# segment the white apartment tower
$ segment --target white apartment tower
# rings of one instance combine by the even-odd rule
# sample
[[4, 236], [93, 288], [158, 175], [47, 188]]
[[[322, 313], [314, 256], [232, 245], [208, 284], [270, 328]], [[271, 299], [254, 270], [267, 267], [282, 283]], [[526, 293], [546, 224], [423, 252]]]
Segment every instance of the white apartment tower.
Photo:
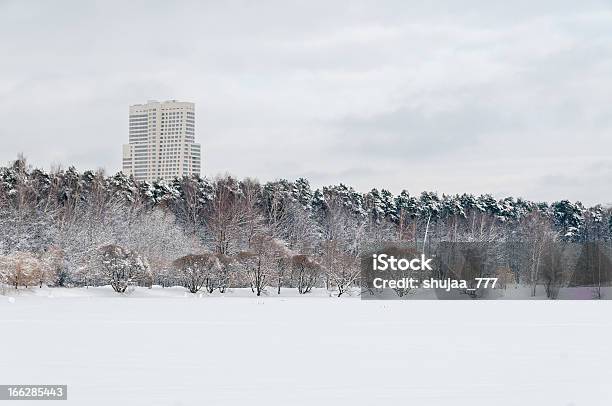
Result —
[[195, 112], [193, 103], [171, 100], [163, 102], [149, 101], [145, 104], [137, 104], [129, 107], [129, 144], [123, 144], [123, 172], [139, 181], [151, 181], [159, 179], [171, 180], [177, 177], [187, 176], [195, 174], [200, 175], [201, 165], [201, 146], [195, 142]]

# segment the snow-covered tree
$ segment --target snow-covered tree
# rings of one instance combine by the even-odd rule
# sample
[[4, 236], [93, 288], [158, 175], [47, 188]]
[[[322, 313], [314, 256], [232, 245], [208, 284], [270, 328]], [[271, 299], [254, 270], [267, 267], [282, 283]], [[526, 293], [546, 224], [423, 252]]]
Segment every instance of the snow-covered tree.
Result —
[[205, 253], [197, 255], [192, 254], [176, 259], [173, 263], [174, 268], [180, 273], [184, 286], [192, 293], [196, 293], [205, 285], [208, 292], [212, 293], [217, 286], [214, 282], [215, 274], [219, 272], [221, 266], [218, 257], [213, 253]]
[[278, 261], [287, 254], [286, 245], [281, 241], [272, 237], [266, 233], [258, 233], [252, 239], [251, 244], [248, 250], [242, 251], [237, 254], [237, 260], [243, 268], [247, 275], [252, 289], [259, 297], [274, 278], [277, 273]]
[[126, 292], [127, 288], [133, 284], [145, 281], [150, 277], [150, 271], [148, 262], [137, 253], [126, 249], [116, 245], [109, 245], [99, 249], [99, 269], [100, 273], [99, 276], [103, 283], [108, 283], [116, 292], [121, 293]]
[[319, 283], [322, 272], [321, 266], [310, 256], [301, 254], [291, 256], [291, 265], [293, 274], [293, 278], [297, 289], [300, 294], [304, 294], [308, 293]]
[[[609, 253], [612, 245], [612, 209], [601, 206], [587, 207], [564, 200], [550, 204], [509, 197], [498, 199], [488, 194], [476, 196], [470, 194], [448, 195], [428, 191], [412, 196], [405, 191], [394, 197], [382, 184], [366, 193], [361, 193], [342, 183], [312, 190], [308, 180], [301, 178], [291, 182], [283, 179], [261, 184], [255, 179], [238, 180], [228, 175], [211, 180], [196, 176], [179, 178], [169, 181], [138, 182], [122, 173], [108, 176], [102, 171], [77, 171], [74, 167], [53, 169], [50, 173], [31, 167], [22, 156], [0, 171], [0, 254], [3, 258], [15, 255], [30, 255], [43, 263], [35, 284], [80, 285], [99, 285], [110, 281], [99, 268], [100, 247], [117, 246], [150, 262], [151, 273], [141, 283], [149, 285], [155, 281], [165, 286], [183, 282], [170, 263], [175, 259], [193, 253], [213, 251], [221, 264], [214, 284], [221, 292], [232, 286], [259, 286], [260, 291], [268, 285], [298, 287], [302, 285], [289, 257], [302, 256], [319, 265], [322, 276], [316, 282], [329, 288], [344, 291], [357, 283], [359, 267], [354, 264], [361, 254], [377, 244], [401, 242], [419, 251], [433, 252], [442, 243], [487, 243], [487, 257], [497, 262], [494, 269], [509, 268], [521, 282], [535, 286], [544, 282], [541, 265], [545, 240], [579, 243], [605, 242]], [[243, 272], [253, 268], [249, 258], [266, 258], [262, 270]], [[283, 247], [272, 254], [267, 244], [260, 244], [266, 240]], [[48, 259], [53, 249], [58, 254], [55, 260]]]
[[37, 284], [38, 278], [38, 274], [42, 265], [40, 260], [30, 253], [24, 252], [17, 252], [9, 255], [0, 257], [0, 278], [3, 283], [12, 286], [17, 290], [19, 286], [30, 287]]
[[561, 200], [563, 201], [554, 202], [551, 206], [552, 218], [555, 224], [561, 233], [561, 237], [567, 240], [574, 240], [578, 238], [584, 221], [584, 208], [580, 202], [572, 203], [567, 200]]

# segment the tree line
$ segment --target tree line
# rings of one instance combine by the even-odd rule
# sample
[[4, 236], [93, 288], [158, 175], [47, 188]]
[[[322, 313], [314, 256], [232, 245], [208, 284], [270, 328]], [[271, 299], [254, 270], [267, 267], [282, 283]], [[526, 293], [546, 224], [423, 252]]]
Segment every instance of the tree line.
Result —
[[[48, 172], [30, 167], [22, 157], [0, 170], [0, 282], [13, 286], [89, 286], [110, 285], [120, 293], [135, 285], [183, 285], [193, 293], [200, 290], [224, 292], [231, 287], [250, 287], [257, 296], [267, 289], [294, 288], [306, 294], [314, 287], [326, 287], [340, 295], [360, 283], [360, 259], [363, 254], [389, 243], [431, 254], [447, 243], [486, 243], [497, 247], [496, 267], [505, 267], [516, 281], [534, 286], [544, 282], [541, 272], [545, 248], [557, 244], [609, 243], [612, 239], [612, 210], [601, 205], [586, 208], [579, 202], [557, 201], [550, 204], [509, 197], [497, 200], [490, 195], [450, 195], [428, 192], [412, 195], [404, 190], [396, 196], [384, 188], [361, 193], [342, 183], [313, 190], [306, 179], [279, 180], [262, 184], [251, 178], [240, 180], [228, 175], [210, 179], [197, 176], [178, 178], [172, 181], [138, 182], [121, 173], [108, 177], [101, 171], [78, 172], [74, 167]], [[509, 250], [532, 261], [513, 263]]]

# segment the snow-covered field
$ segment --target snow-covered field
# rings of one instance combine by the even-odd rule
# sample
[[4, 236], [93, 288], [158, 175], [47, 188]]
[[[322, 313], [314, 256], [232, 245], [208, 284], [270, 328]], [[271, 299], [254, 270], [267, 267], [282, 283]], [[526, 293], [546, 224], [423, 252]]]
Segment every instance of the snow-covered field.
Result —
[[119, 296], [107, 288], [83, 289], [39, 289], [0, 297], [0, 384], [69, 384], [69, 405], [362, 405], [389, 404], [436, 405], [503, 405], [608, 406], [612, 404], [610, 385], [612, 358], [612, 302], [602, 301], [362, 301], [355, 297], [335, 298], [320, 292], [300, 298], [290, 291], [258, 298], [246, 291], [233, 292], [229, 297], [185, 294], [183, 289], [138, 289], [130, 296]]

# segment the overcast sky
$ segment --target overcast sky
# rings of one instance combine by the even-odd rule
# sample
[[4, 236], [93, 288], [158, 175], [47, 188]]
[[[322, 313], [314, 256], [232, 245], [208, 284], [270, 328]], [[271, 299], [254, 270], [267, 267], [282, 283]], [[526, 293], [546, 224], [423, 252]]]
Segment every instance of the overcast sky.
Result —
[[175, 99], [196, 102], [196, 138], [203, 146], [205, 176], [223, 173], [269, 179], [307, 177], [314, 186], [344, 182], [361, 191], [384, 187], [397, 194], [403, 188], [414, 194], [428, 189], [446, 193], [492, 193], [496, 196], [514, 195], [536, 200], [578, 199], [587, 204], [612, 202], [612, 7], [611, 1], [446, 1], [410, 2], [306, 1], [164, 2], [0, 1], [0, 163], [5, 164], [22, 151], [33, 165], [47, 169], [53, 164], [75, 165], [79, 170], [105, 168], [110, 174], [120, 170], [121, 146], [128, 138], [128, 105], [153, 100]]

